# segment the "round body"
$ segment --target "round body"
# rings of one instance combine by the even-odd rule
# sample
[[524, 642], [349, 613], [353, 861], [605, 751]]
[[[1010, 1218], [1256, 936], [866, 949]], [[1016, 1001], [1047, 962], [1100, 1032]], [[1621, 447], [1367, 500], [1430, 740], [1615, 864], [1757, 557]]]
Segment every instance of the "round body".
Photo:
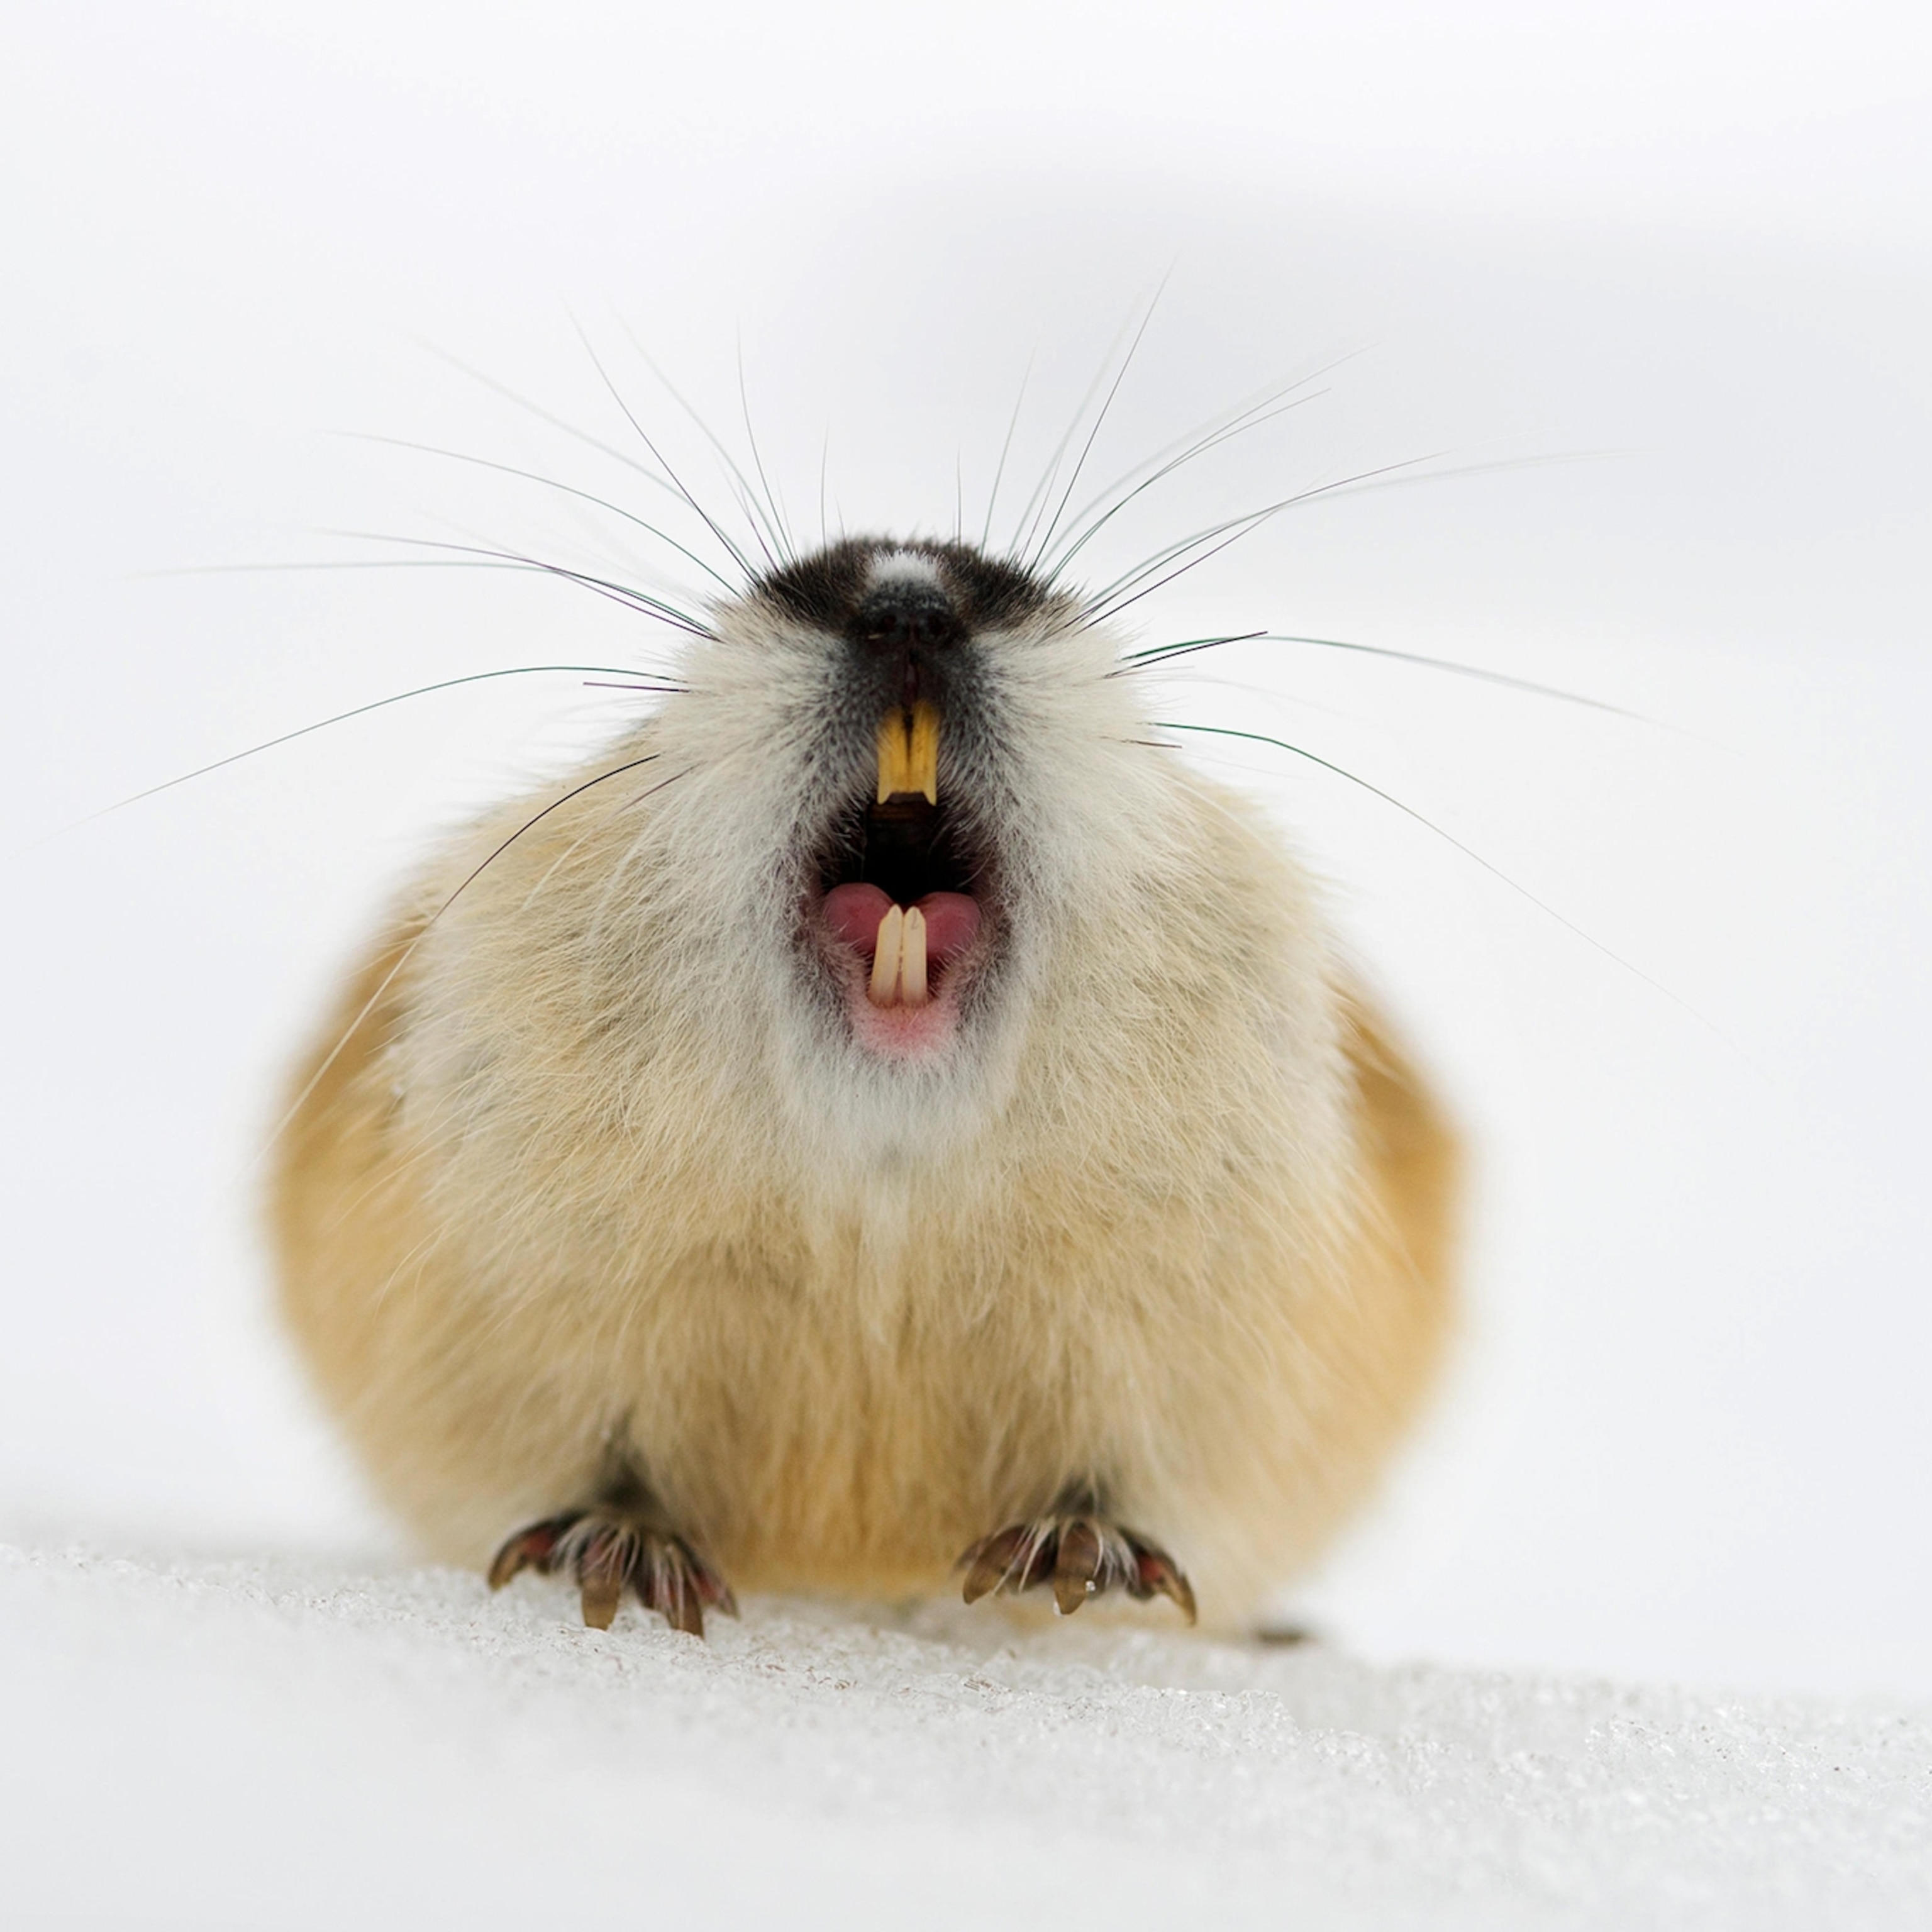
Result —
[[287, 1312], [316, 1378], [382, 1493], [440, 1556], [478, 1563], [520, 1522], [594, 1501], [616, 1471], [738, 1587], [896, 1596], [941, 1588], [968, 1546], [1072, 1494], [1156, 1538], [1186, 1571], [1210, 1626], [1241, 1624], [1363, 1496], [1430, 1376], [1446, 1324], [1454, 1148], [1430, 1100], [1352, 988], [1302, 871], [1238, 797], [1192, 773], [1142, 721], [1115, 645], [1070, 598], [963, 546], [858, 541], [788, 567], [717, 608], [661, 710], [596, 764], [488, 818], [437, 860], [326, 1025], [280, 1148], [273, 1211]]

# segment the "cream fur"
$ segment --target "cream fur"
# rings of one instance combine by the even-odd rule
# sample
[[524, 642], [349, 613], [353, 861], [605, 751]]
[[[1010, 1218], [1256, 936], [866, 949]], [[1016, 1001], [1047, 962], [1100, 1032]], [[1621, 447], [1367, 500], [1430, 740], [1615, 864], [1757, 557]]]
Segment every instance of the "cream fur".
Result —
[[[288, 1314], [320, 1384], [383, 1494], [439, 1554], [477, 1564], [520, 1522], [586, 1500], [614, 1443], [633, 1456], [670, 1514], [738, 1587], [892, 1594], [939, 1589], [965, 1546], [1087, 1478], [1189, 1571], [1208, 1625], [1235, 1625], [1313, 1552], [1367, 1486], [1435, 1364], [1446, 1319], [1454, 1149], [1427, 1097], [1352, 993], [1304, 873], [1241, 802], [1153, 746], [1110, 638], [1055, 605], [1010, 632], [980, 636], [988, 727], [970, 747], [942, 740], [941, 795], [974, 800], [1000, 856], [1004, 966], [940, 1064], [908, 1067], [863, 1054], [802, 965], [798, 862], [872, 769], [872, 722], [843, 706], [830, 640], [756, 593], [721, 608], [660, 712], [595, 766], [502, 809], [442, 854], [323, 1031], [281, 1152], [273, 1208]], [[646, 755], [653, 761], [590, 788], [518, 837], [430, 920], [484, 856], [572, 786]]]

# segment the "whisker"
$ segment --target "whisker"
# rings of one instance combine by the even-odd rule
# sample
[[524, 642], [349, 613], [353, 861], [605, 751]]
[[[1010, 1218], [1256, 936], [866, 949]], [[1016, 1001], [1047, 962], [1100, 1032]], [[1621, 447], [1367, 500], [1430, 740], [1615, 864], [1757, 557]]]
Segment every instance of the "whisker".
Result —
[[635, 587], [514, 551], [444, 540], [414, 538], [379, 532], [334, 530], [323, 533], [357, 540], [440, 550], [506, 563], [553, 576], [604, 596], [640, 614], [648, 616], [705, 641], [716, 641], [716, 634], [699, 620], [667, 602]]
[[1117, 477], [1083, 508], [1081, 514], [1096, 506], [1114, 490], [1124, 488], [1145, 472], [1158, 467], [1190, 446], [1240, 431], [1240, 427], [1366, 352], [1360, 348], [1338, 352], [1308, 364], [1301, 373], [1266, 383], [1226, 409], [1210, 414]]
[[[106, 805], [46, 836], [50, 840], [146, 800], [303, 737], [397, 704], [466, 686], [514, 676], [603, 672], [614, 677], [629, 675], [620, 668], [567, 664], [546, 664], [504, 668], [434, 682], [370, 701], [251, 746]], [[616, 688], [676, 689], [669, 686], [612, 686]]]
[[1001, 448], [988, 500], [979, 548], [985, 551], [991, 542], [991, 527], [1003, 478], [1022, 408], [1037, 351], [1030, 353]]
[[1270, 636], [1264, 630], [1258, 629], [1246, 633], [1224, 634], [1206, 638], [1188, 640], [1123, 654], [1120, 664], [1105, 675], [1110, 678], [1126, 675], [1136, 670], [1151, 668], [1152, 663], [1169, 656], [1180, 656], [1196, 651], [1232, 644], [1262, 640]]
[[[1258, 428], [1329, 393], [1324, 388], [1303, 396], [1294, 393], [1348, 359], [1344, 356], [1270, 394], [1227, 418], [1215, 419], [1166, 447], [1108, 485], [1081, 510], [1073, 526], [1078, 533], [1047, 569], [1048, 580], [1053, 581], [1109, 522], [1147, 492], [1184, 467], [1225, 443]], [[1082, 521], [1106, 504], [1114, 491], [1124, 490], [1124, 494], [1083, 528]]]
[[[1604, 452], [1568, 452], [1462, 465], [1419, 476], [1406, 474], [1448, 453], [1439, 452], [1376, 467], [1310, 488], [1225, 522], [1176, 544], [1107, 588], [1083, 608], [1081, 614], [1089, 621], [1100, 621], [1160, 589], [1287, 510], [1315, 501], [1573, 460], [1583, 460]], [[1224, 539], [1138, 592], [1109, 604], [1106, 599], [1197, 545], [1218, 537]]]
[[[1091, 621], [1100, 621], [1169, 583], [1288, 509], [1439, 458], [1444, 452], [1438, 452], [1382, 466], [1328, 484], [1314, 485], [1273, 502], [1229, 518], [1172, 543], [1095, 593], [1082, 608], [1082, 615]], [[1151, 578], [1157, 580], [1132, 596], [1123, 595]], [[1163, 577], [1159, 574], [1184, 556], [1189, 560]], [[1201, 549], [1201, 555], [1188, 558], [1189, 552]]]
[[775, 538], [769, 541], [763, 528], [764, 514], [747, 481], [730, 475], [728, 471], [723, 480], [732, 501], [751, 532], [769, 568], [776, 568], [784, 551]]
[[690, 500], [676, 482], [637, 460], [633, 456], [548, 411], [538, 404], [425, 339], [416, 338], [419, 348], [534, 416], [645, 478], [656, 486], [688, 504]]
[[1318, 646], [1427, 668], [1540, 697], [1560, 700], [1660, 728], [1674, 728], [1647, 716], [1582, 694], [1469, 664], [1390, 648], [1326, 638], [1256, 632], [1236, 636], [1194, 640], [1125, 653], [1122, 664], [1106, 675], [1114, 677], [1156, 668], [1173, 659], [1228, 644], [1258, 641]]
[[[526, 913], [542, 892], [556, 874], [594, 835], [599, 833], [650, 794], [647, 791], [622, 801], [587, 826], [545, 868], [522, 901], [520, 910]], [[628, 862], [628, 854], [618, 868]]]
[[1386, 730], [1388, 721], [1373, 709], [1312, 698], [1300, 690], [1252, 680], [1196, 672], [1186, 678], [1190, 692], [1238, 694], [1242, 703], [1243, 715], [1259, 718], [1264, 707], [1290, 708], [1298, 718], [1318, 716], [1343, 721], [1356, 726], [1370, 725]]
[[[140, 581], [152, 578], [213, 575], [359, 571], [460, 570], [571, 577], [558, 566], [505, 560], [488, 551], [478, 556], [284, 560], [247, 564], [176, 566], [133, 573], [124, 581]], [[625, 608], [708, 639], [711, 634], [620, 598]], [[401, 543], [427, 541], [396, 537], [376, 537], [371, 540]]]
[[1031, 548], [1033, 537], [1066, 454], [1106, 378], [1120, 345], [1132, 324], [1131, 314], [1117, 333], [1052, 455], [1045, 472], [1023, 506], [1010, 550], [1017, 560]]
[[1028, 568], [1035, 568], [1043, 561], [1098, 436], [1132, 364], [1166, 286], [1168, 277], [1165, 276], [1151, 297], [1090, 428], [1053, 515], [1040, 538], [1038, 548], [1029, 560]]
[[768, 479], [755, 436], [749, 410], [741, 337], [737, 345], [737, 375], [742, 418], [755, 471], [764, 490], [782, 556], [788, 563], [796, 556], [796, 549], [778, 496]]
[[1264, 734], [1230, 728], [1168, 721], [1150, 721], [1153, 728], [1205, 734], [1253, 742], [1283, 751], [1313, 764], [1368, 792], [1433, 833], [1535, 908], [1604, 956], [1658, 992], [1729, 1045], [1732, 1043], [1705, 1016], [1667, 986], [1643, 971], [1523, 886], [1486, 857], [1400, 799], [1354, 772], [1288, 741]]
[[[769, 565], [776, 568], [778, 554], [784, 554], [786, 544], [775, 526], [760, 527], [762, 519], [757, 511], [750, 483], [728, 449], [644, 346], [634, 332], [620, 314], [616, 322], [634, 351], [664, 389], [704, 436], [730, 476], [735, 479], [740, 494], [740, 501], [755, 541]], [[757, 575], [746, 565], [748, 577]]]
[[352, 431], [337, 433], [353, 440], [401, 448], [467, 464], [536, 482], [609, 511], [662, 541], [714, 580], [728, 594], [737, 587], [702, 558], [666, 532], [620, 506], [595, 494], [544, 475], [472, 454], [384, 435]]
[[604, 368], [584, 328], [572, 317], [572, 324], [594, 368], [631, 427], [662, 469], [678, 495], [708, 528], [750, 582], [759, 574], [746, 556], [698, 502], [646, 431]]
[[[255, 1157], [257, 1163], [271, 1151], [432, 928], [473, 882], [513, 844], [553, 812], [601, 784], [655, 760], [662, 754], [652, 752], [613, 769], [578, 786], [547, 805], [494, 848], [460, 884], [422, 923], [283, 1115]], [[689, 767], [643, 792], [631, 803], [636, 804], [688, 773]]]

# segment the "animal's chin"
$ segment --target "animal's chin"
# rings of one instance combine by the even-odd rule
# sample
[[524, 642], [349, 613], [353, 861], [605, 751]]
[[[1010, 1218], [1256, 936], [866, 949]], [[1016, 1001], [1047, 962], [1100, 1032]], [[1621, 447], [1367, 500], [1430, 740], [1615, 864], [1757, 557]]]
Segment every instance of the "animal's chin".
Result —
[[888, 803], [856, 802], [818, 861], [816, 894], [808, 914], [816, 952], [828, 969], [854, 1045], [880, 1058], [913, 1062], [944, 1055], [957, 1036], [965, 992], [990, 961], [998, 922], [988, 917], [986, 869], [945, 809], [923, 799], [896, 798]]

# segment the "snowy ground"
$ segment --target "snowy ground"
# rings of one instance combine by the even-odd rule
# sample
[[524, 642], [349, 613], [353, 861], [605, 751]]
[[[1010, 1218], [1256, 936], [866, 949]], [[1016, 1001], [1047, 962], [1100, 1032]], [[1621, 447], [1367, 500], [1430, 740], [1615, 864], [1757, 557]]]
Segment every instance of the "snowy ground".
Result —
[[608, 1634], [578, 1628], [556, 1586], [526, 1579], [495, 1600], [472, 1576], [304, 1561], [154, 1561], [75, 1549], [0, 1547], [0, 1704], [8, 1712], [0, 1782], [12, 1927], [592, 1924], [981, 1925], [991, 1922], [1339, 1927], [1919, 1927], [1932, 1922], [1932, 1712], [1619, 1688], [1604, 1682], [1364, 1666], [1323, 1646], [1242, 1648], [1093, 1621], [1031, 1630], [949, 1606], [870, 1615], [767, 1600], [700, 1643], [629, 1608]]

